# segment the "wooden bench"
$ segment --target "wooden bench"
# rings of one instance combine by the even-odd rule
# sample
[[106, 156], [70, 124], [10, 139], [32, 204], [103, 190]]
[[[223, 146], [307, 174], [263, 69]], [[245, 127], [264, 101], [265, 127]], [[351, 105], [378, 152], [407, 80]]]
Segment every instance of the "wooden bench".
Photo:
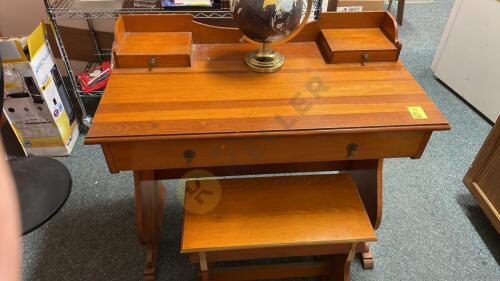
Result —
[[[204, 281], [220, 280], [225, 281], [275, 279], [298, 277], [316, 277], [323, 276], [330, 280], [349, 280], [351, 260], [355, 254], [359, 243], [376, 241], [375, 234], [352, 177], [348, 173], [343, 174], [295, 176], [187, 181], [186, 186], [184, 220], [181, 253], [190, 253], [190, 262], [199, 263], [201, 271], [200, 278]], [[270, 263], [262, 265], [215, 267], [214, 262], [292, 257], [304, 257], [315, 256], [313, 261]], [[205, 202], [210, 208], [200, 208]]]

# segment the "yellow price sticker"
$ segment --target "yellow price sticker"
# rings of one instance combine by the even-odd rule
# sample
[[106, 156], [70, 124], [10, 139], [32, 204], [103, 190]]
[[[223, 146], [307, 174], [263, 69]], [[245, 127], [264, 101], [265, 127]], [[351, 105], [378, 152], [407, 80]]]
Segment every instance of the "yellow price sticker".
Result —
[[428, 119], [428, 117], [427, 115], [421, 106], [409, 106], [407, 108], [413, 119]]

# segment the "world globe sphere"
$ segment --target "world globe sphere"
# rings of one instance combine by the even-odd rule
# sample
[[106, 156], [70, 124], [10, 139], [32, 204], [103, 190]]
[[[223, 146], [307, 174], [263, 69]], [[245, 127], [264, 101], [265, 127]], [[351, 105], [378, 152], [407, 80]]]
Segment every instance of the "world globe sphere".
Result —
[[301, 20], [303, 8], [303, 0], [235, 0], [233, 15], [236, 22], [242, 33], [249, 38], [257, 42], [264, 43], [264, 42], [271, 43], [279, 40], [285, 37], [294, 31], [299, 25]]

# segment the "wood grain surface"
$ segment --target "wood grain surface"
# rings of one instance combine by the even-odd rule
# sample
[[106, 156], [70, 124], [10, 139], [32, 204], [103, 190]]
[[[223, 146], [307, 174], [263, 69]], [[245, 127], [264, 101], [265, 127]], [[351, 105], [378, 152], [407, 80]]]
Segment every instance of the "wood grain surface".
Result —
[[380, 28], [359, 28], [355, 29], [327, 29], [321, 30], [335, 51], [356, 50], [368, 51], [369, 50], [377, 50], [386, 49], [395, 50], [397, 49], [393, 42], [390, 41]]
[[[194, 45], [192, 68], [156, 69], [149, 73], [138, 73], [132, 70], [115, 70], [109, 82], [85, 143], [101, 143], [107, 139], [115, 141], [125, 137], [173, 136], [199, 134], [241, 134], [259, 132], [326, 130], [334, 131], [340, 129], [357, 128], [360, 132], [373, 126], [382, 131], [391, 127], [412, 127], [416, 129], [439, 130], [449, 129], [449, 125], [444, 117], [401, 63], [374, 63], [364, 66], [357, 64], [332, 65], [325, 63], [316, 44], [312, 42], [296, 42], [276, 47], [288, 58], [281, 72], [270, 74], [255, 73], [247, 69], [243, 61], [245, 54], [256, 47], [248, 44], [224, 44]], [[408, 110], [408, 106], [421, 106], [428, 119], [414, 119]]]
[[[295, 246], [350, 243], [376, 240], [376, 236], [355, 185], [349, 174], [333, 175], [232, 179], [218, 180], [221, 190], [220, 200], [213, 210], [202, 214], [190, 213], [199, 202], [195, 200], [186, 200], [185, 205], [183, 233], [182, 252], [244, 249], [283, 246]], [[202, 186], [213, 184], [215, 180], [198, 181]], [[197, 181], [186, 182], [186, 188], [191, 188]], [[310, 192], [303, 192], [306, 188]]]
[[189, 54], [191, 47], [191, 33], [185, 32], [177, 32], [173, 33], [169, 32], [140, 32], [136, 33], [125, 33], [121, 42], [117, 42], [117, 53], [120, 55], [136, 55], [138, 54], [157, 55], [157, 56], [174, 54]]
[[322, 29], [318, 42], [325, 59], [330, 63], [350, 63], [387, 62], [394, 62], [398, 60], [401, 46], [397, 38], [388, 37], [390, 33], [383, 30], [383, 27], [377, 27], [373, 28], [336, 29]]
[[192, 43], [192, 34], [189, 32], [126, 32], [115, 36], [120, 39], [116, 42], [113, 50], [115, 65], [118, 68], [137, 68], [166, 67], [190, 67], [190, 63]]

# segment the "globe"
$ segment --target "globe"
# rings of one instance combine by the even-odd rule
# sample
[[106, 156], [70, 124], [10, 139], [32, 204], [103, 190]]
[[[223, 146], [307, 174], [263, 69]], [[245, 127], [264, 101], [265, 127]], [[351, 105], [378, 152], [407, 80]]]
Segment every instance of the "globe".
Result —
[[303, 9], [303, 0], [235, 0], [234, 9], [234, 18], [240, 29], [244, 35], [253, 40], [262, 43], [266, 42], [270, 43], [282, 39], [291, 33], [299, 26]]
[[303, 0], [235, 0], [234, 9], [234, 18], [241, 31], [245, 36], [245, 40], [257, 44], [262, 44], [259, 49], [247, 54], [245, 58], [245, 62], [253, 71], [260, 72], [275, 72], [280, 70], [285, 61], [284, 56], [277, 52], [271, 49], [270, 44], [288, 41], [297, 34], [304, 26], [309, 16], [312, 6], [312, 0], [307, 0], [307, 10], [305, 16], [301, 22], [303, 7]]

